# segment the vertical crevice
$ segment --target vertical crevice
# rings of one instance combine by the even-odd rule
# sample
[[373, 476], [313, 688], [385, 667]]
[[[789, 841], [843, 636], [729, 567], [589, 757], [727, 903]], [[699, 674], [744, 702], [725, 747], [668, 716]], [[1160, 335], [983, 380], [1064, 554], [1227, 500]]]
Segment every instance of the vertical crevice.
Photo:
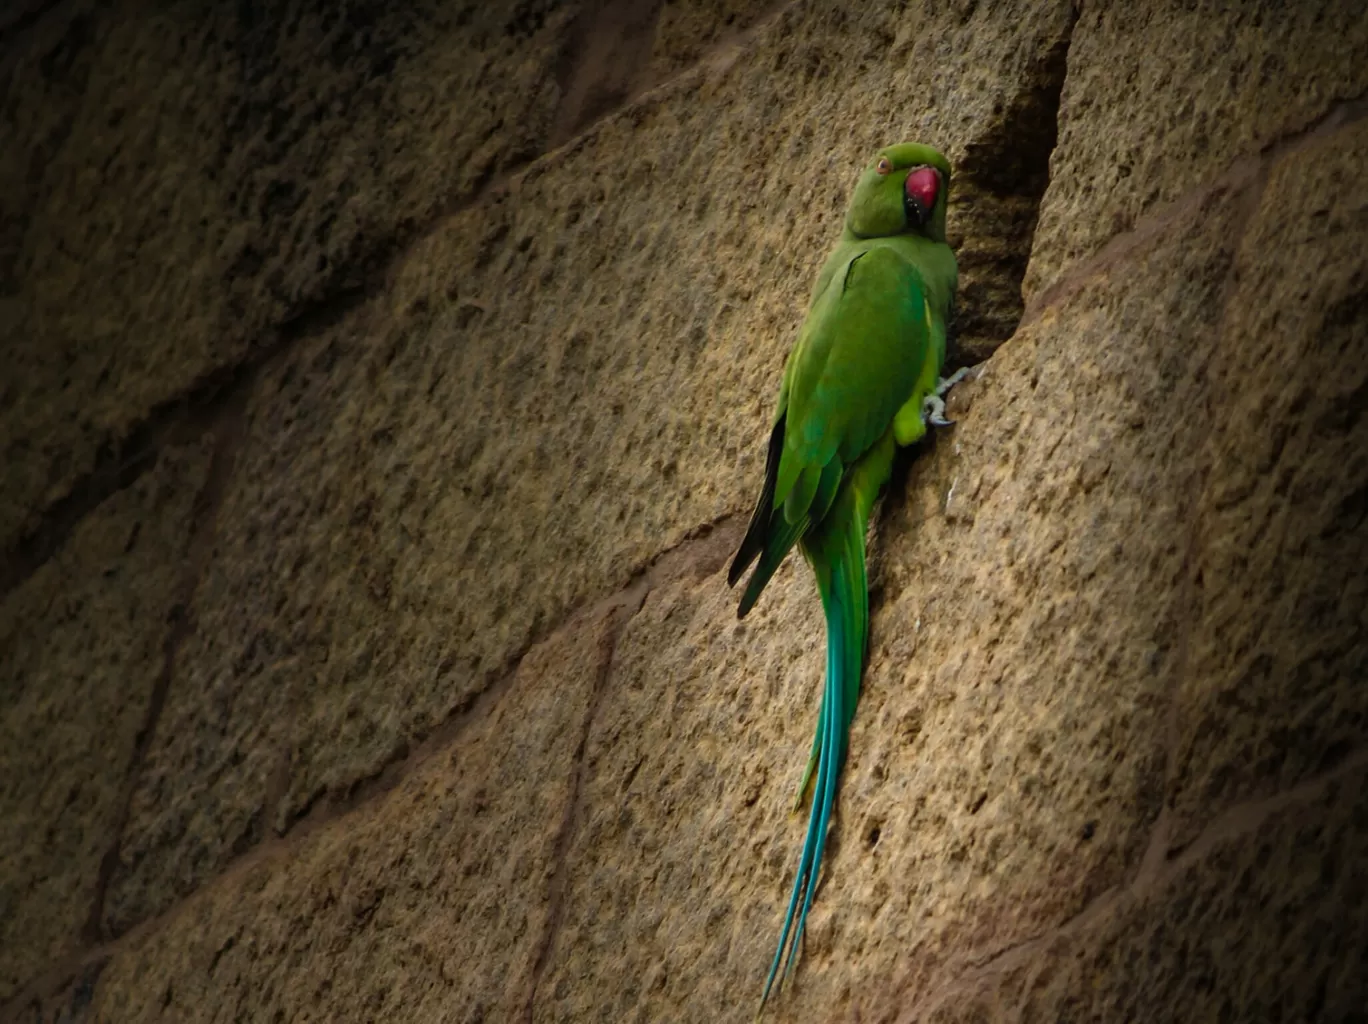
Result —
[[107, 892], [119, 869], [122, 840], [129, 819], [141, 769], [154, 738], [163, 708], [173, 680], [178, 652], [194, 626], [191, 612], [194, 596], [211, 556], [217, 514], [231, 477], [243, 432], [248, 386], [236, 389], [215, 411], [214, 446], [204, 483], [193, 504], [191, 531], [184, 558], [183, 576], [169, 614], [170, 623], [163, 642], [162, 662], [125, 776], [110, 847], [101, 860], [89, 915], [82, 930], [82, 940], [93, 945], [112, 937], [124, 929], [106, 921]]
[[561, 97], [547, 144], [551, 150], [569, 141], [595, 121], [626, 103], [648, 80], [656, 26], [664, 0], [600, 0], [590, 3], [577, 17], [555, 71]]
[[1060, 103], [1067, 67], [1067, 57], [1077, 12], [1060, 37], [1043, 52], [1024, 76], [1022, 87], [1001, 109], [987, 131], [967, 147], [957, 166], [950, 202], [952, 242], [957, 242], [960, 278], [955, 325], [956, 344], [950, 354], [948, 369], [980, 363], [1015, 332], [1024, 310], [1021, 286], [1031, 251], [1042, 200], [1049, 181], [1050, 159], [1057, 141]]
[[680, 579], [703, 579], [721, 571], [740, 542], [745, 520], [736, 514], [702, 525], [680, 544], [659, 554], [625, 590], [607, 600], [606, 606], [600, 606], [602, 629], [597, 676], [575, 752], [570, 794], [554, 846], [554, 869], [547, 896], [549, 909], [531, 972], [526, 1000], [521, 1017], [528, 1024], [534, 1020], [537, 995], [556, 948], [570, 883], [570, 858], [576, 834], [586, 815], [588, 773], [587, 755], [593, 730], [606, 695], [619, 644], [633, 618], [642, 610], [651, 592]]
[[643, 604], [649, 592], [649, 582], [643, 581], [627, 591], [609, 614], [610, 621], [602, 628], [597, 675], [574, 755], [573, 777], [563, 819], [554, 844], [554, 868], [547, 895], [548, 907], [547, 917], [531, 973], [522, 1020], [529, 1024], [534, 1020], [537, 993], [551, 959], [563, 915], [569, 881], [569, 859], [575, 834], [583, 817], [587, 774], [586, 756], [591, 735], [607, 687], [618, 642], [627, 625]]

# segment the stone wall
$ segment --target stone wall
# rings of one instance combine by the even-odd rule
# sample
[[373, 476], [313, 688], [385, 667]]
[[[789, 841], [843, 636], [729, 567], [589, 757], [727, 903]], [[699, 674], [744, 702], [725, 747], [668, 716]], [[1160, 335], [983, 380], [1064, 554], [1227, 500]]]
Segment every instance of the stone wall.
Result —
[[949, 229], [962, 262], [958, 362], [978, 367], [950, 404], [958, 423], [901, 465], [873, 533], [871, 657], [825, 873], [794, 988], [772, 1007], [776, 1021], [1359, 1020], [1368, 996], [1368, 75], [1368, 26], [1357, 3], [785, 2], [730, 0], [222, 4], [67, 1], [21, 4], [0, 19], [0, 309], [8, 367], [0, 383], [0, 1020], [740, 1021], [751, 1017], [774, 944], [804, 823], [788, 809], [808, 748], [823, 660], [822, 621], [807, 570], [790, 564], [742, 624], [722, 575], [756, 486], [776, 378], [858, 167], [877, 146], [909, 137], [939, 144], [956, 164]]

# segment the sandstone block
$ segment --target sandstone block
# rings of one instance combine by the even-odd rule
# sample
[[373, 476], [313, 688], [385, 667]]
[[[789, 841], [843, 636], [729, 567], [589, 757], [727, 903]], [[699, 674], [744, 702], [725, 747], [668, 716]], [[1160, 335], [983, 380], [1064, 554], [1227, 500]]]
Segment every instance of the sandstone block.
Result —
[[[956, 152], [1004, 131], [1004, 106], [1068, 24], [1067, 3], [990, 6], [962, 25], [877, 7], [844, 14], [822, 3], [793, 8], [760, 35], [744, 59], [685, 79], [536, 164], [489, 201], [458, 212], [412, 248], [385, 294], [268, 366], [248, 409], [246, 436], [183, 658], [186, 684], [173, 693], [134, 804], [124, 863], [111, 891], [109, 924], [116, 932], [186, 892], [273, 829], [282, 831], [309, 806], [374, 774], [505, 671], [512, 659], [578, 605], [609, 592], [698, 527], [748, 506], [763, 458], [764, 437], [782, 361], [803, 315], [813, 275], [838, 230], [855, 170], [887, 140], [921, 134]], [[941, 28], [984, 58], [925, 82], [922, 63]], [[892, 54], [894, 73], [862, 64], [873, 54]]]
[[1273, 0], [1233, 5], [1207, 0], [1197, 3], [1157, 2], [1084, 5], [1068, 54], [1068, 76], [1062, 100], [1058, 146], [1050, 159], [1051, 176], [1024, 285], [1028, 300], [1043, 291], [1064, 271], [1097, 251], [1110, 237], [1127, 230], [1145, 213], [1215, 178], [1240, 155], [1252, 155], [1287, 132], [1300, 130], [1324, 115], [1336, 102], [1356, 98], [1368, 88], [1368, 24], [1355, 0], [1327, 0], [1289, 5]]
[[504, 699], [416, 767], [394, 790], [283, 850], [255, 859], [120, 949], [99, 978], [92, 1020], [125, 1023], [171, 1019], [187, 1022], [317, 1016], [338, 1021], [385, 1019], [423, 1021], [522, 1019], [548, 920], [555, 853], [573, 794], [576, 755], [607, 650], [607, 618], [585, 619], [528, 654]]
[[52, 961], [75, 949], [90, 923], [103, 859], [116, 843], [131, 761], [166, 661], [165, 645], [177, 619], [184, 614], [184, 559], [191, 538], [192, 509], [210, 461], [205, 446], [168, 449], [156, 466], [128, 488], [113, 495], [80, 523], [55, 556], [0, 600], [0, 904], [0, 1003]]
[[[956, 963], [985, 959], [1061, 925], [1137, 871], [1162, 806], [1170, 703], [1181, 666], [1180, 633], [1189, 612], [1187, 553], [1205, 434], [1188, 410], [1200, 402], [1223, 283], [1233, 258], [1237, 197], [1224, 197], [1200, 225], [1183, 229], [1023, 330], [995, 354], [957, 412], [959, 423], [895, 492], [876, 534], [875, 598], [870, 657], [825, 878], [811, 916], [796, 993], [776, 1006], [776, 1020], [832, 1020], [878, 1011], [893, 992], [903, 1006], [921, 999]], [[568, 856], [568, 902], [535, 1013], [537, 1020], [742, 1020], [752, 1014], [779, 928], [804, 821], [788, 812], [808, 751], [820, 685], [823, 627], [807, 571], [790, 565], [752, 619], [736, 624], [720, 577], [652, 595], [620, 642], [586, 752], [586, 817]]]
[[1203, 457], [1209, 468], [1197, 507], [1197, 596], [1189, 659], [1177, 713], [1180, 735], [1170, 799], [1178, 812], [1181, 839], [1234, 800], [1275, 792], [1330, 766], [1368, 736], [1368, 583], [1362, 568], [1368, 564], [1368, 234], [1368, 185], [1361, 172], [1368, 158], [1368, 124], [1361, 122], [1289, 154], [1275, 165], [1241, 245], [1224, 325], [1214, 338], [1209, 375], [1213, 427]]
[[1342, 778], [1313, 801], [1279, 812], [1255, 831], [1216, 839], [1163, 887], [1130, 895], [1092, 926], [1043, 950], [1023, 991], [1002, 1001], [1017, 1004], [1022, 1022], [1141, 1019], [1165, 1023], [1197, 1019], [1350, 1021], [1360, 1018], [1368, 996], [1362, 965], [1368, 955], [1368, 781], [1361, 769]]
[[390, 5], [371, 0], [339, 8], [316, 0], [295, 0], [260, 17], [244, 7], [187, 3], [106, 8], [90, 2], [55, 7], [11, 45], [21, 48], [5, 68], [4, 135], [8, 152], [0, 176], [0, 292], [18, 300], [0, 398], [0, 455], [6, 466], [6, 486], [0, 500], [0, 549], [6, 549], [110, 451], [116, 451], [154, 411], [198, 387], [222, 383], [253, 351], [276, 341], [275, 329], [323, 299], [361, 287], [396, 245], [452, 204], [469, 198], [494, 174], [542, 151], [559, 101], [554, 71], [574, 7], [475, 2]]

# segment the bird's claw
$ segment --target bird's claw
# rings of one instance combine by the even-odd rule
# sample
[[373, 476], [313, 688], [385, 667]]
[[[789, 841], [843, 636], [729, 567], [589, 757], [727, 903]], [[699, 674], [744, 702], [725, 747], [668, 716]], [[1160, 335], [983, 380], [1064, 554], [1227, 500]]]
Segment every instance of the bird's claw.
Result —
[[948, 378], [941, 378], [935, 391], [935, 395], [938, 397], [944, 396], [950, 389], [967, 377], [970, 371], [970, 367], [962, 367]]
[[932, 426], [945, 427], [953, 425], [954, 421], [945, 417], [945, 405], [942, 397], [952, 388], [969, 374], [971, 368], [963, 367], [947, 378], [940, 378], [934, 392], [925, 396], [922, 408], [924, 421]]
[[954, 421], [945, 418], [945, 404], [938, 394], [928, 394], [923, 400], [923, 416], [926, 422], [937, 427], [946, 427], [952, 425]]

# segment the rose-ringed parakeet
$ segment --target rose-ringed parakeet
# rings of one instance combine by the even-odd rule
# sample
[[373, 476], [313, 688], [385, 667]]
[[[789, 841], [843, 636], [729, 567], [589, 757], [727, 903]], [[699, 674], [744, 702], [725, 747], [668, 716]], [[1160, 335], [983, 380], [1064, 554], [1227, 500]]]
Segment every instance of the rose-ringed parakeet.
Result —
[[797, 795], [799, 807], [816, 771], [809, 822], [777, 950], [763, 989], [762, 1008], [787, 950], [786, 977], [791, 969], [815, 890], [866, 652], [868, 615], [864, 538], [872, 505], [890, 475], [895, 445], [909, 445], [925, 435], [927, 422], [944, 425], [940, 395], [951, 382], [940, 380], [946, 349], [946, 325], [957, 282], [957, 263], [944, 235], [950, 167], [944, 156], [928, 146], [906, 143], [883, 149], [860, 175], [840, 240], [819, 273], [806, 320], [786, 363], [770, 438], [763, 485], [749, 527], [728, 573], [731, 585], [758, 559], [739, 604], [738, 617], [744, 617], [795, 542], [813, 568], [825, 614], [828, 640], [825, 684], [812, 751]]

